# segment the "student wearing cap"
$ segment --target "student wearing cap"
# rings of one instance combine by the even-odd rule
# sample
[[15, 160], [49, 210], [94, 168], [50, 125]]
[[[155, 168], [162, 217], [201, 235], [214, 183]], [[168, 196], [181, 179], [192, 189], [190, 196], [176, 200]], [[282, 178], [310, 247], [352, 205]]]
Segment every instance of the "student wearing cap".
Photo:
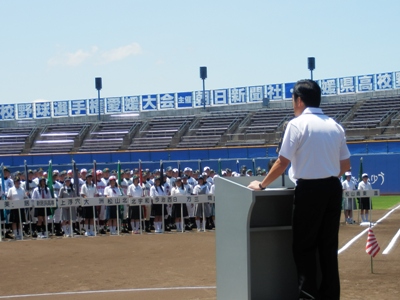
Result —
[[[369, 215], [369, 210], [373, 208], [372, 207], [371, 198], [367, 197], [363, 197], [359, 199], [359, 205], [362, 222], [370, 222]], [[372, 190], [372, 186], [368, 180], [369, 178], [367, 173], [363, 173], [362, 176], [362, 180], [358, 185], [358, 190]]]
[[246, 176], [250, 177], [253, 176], [253, 171], [250, 169], [249, 168], [246, 172]]
[[104, 168], [103, 171], [102, 177], [103, 176], [102, 180], [104, 183], [106, 187], [108, 184], [109, 179], [110, 175], [110, 171], [109, 168]]
[[[62, 236], [61, 222], [62, 220], [62, 209], [60, 208], [57, 208], [53, 209], [53, 215], [48, 219], [54, 221], [53, 225], [56, 236]], [[52, 180], [54, 194], [54, 198], [58, 199], [59, 194], [61, 187], [62, 189], [62, 185], [58, 180], [59, 170], [54, 170], [52, 176], [50, 180]]]
[[[27, 196], [30, 199], [34, 189], [38, 186], [34, 179], [34, 174], [35, 172], [29, 168], [28, 173], [28, 177], [26, 181], [21, 183], [22, 188], [24, 189]], [[25, 232], [28, 232], [29, 222], [32, 230], [31, 234], [36, 231], [36, 224], [37, 220], [34, 216], [34, 208], [28, 208], [25, 210], [26, 220], [28, 221], [26, 225]], [[27, 190], [27, 189], [27, 184], [28, 182], [29, 190]]]
[[184, 169], [184, 173], [187, 177], [187, 183], [193, 188], [197, 185], [197, 181], [192, 177], [193, 175], [193, 170], [191, 168], [187, 167]]
[[[186, 218], [188, 217], [187, 206], [184, 204], [173, 204], [172, 211], [172, 217], [175, 221], [176, 231], [179, 232], [183, 232], [185, 228], [182, 228], [182, 218]], [[172, 188], [171, 192], [171, 196], [182, 195], [190, 195], [183, 185], [181, 177], [177, 177], [175, 182], [175, 186]]]
[[[4, 175], [4, 192], [2, 189], [2, 180], [0, 177], [0, 185], [1, 195], [7, 196], [8, 192], [8, 190], [14, 186], [13, 180], [11, 178], [11, 174], [10, 170], [6, 167], [3, 169]], [[1, 223], [4, 224], [4, 236], [7, 238], [14, 238], [8, 233], [9, 228], [8, 219], [9, 217], [8, 210], [5, 210], [7, 214], [6, 216], [6, 220], [5, 221], [2, 217]], [[0, 214], [3, 216], [4, 213], [3, 210], [0, 210]]]
[[[154, 181], [154, 185], [150, 188], [150, 195], [153, 199], [152, 209], [152, 214], [154, 218], [155, 233], [162, 233], [164, 228], [163, 227], [163, 221], [162, 208], [162, 204], [157, 204], [154, 202], [154, 198], [158, 197], [159, 196], [166, 196], [165, 188], [162, 186], [160, 177], [156, 177]], [[166, 211], [164, 211], [164, 214], [166, 214]]]
[[[204, 215], [207, 219], [211, 216], [211, 212], [208, 203], [199, 203], [195, 205], [195, 215], [197, 231], [205, 231], [206, 224], [204, 224], [204, 221], [201, 227], [201, 220], [203, 217], [203, 212], [204, 210]], [[195, 195], [209, 194], [209, 188], [207, 183], [203, 176], [199, 176], [198, 179], [198, 184], [194, 187], [193, 192], [194, 196]]]
[[[357, 208], [355, 198], [350, 197], [348, 198], [344, 198], [343, 203], [343, 207], [345, 218], [346, 223], [349, 224], [354, 224], [355, 222], [353, 219], [353, 210]], [[356, 189], [354, 182], [351, 181], [351, 177], [352, 175], [350, 171], [349, 171], [345, 173], [346, 178], [342, 183], [343, 192], [344, 191], [352, 191]]]
[[[72, 223], [76, 221], [77, 217], [76, 212], [76, 208], [74, 207], [62, 207], [61, 212], [61, 227], [65, 237], [71, 237], [72, 231], [72, 227], [71, 222], [72, 220]], [[60, 199], [67, 198], [71, 198], [75, 197], [75, 193], [73, 184], [72, 183], [71, 178], [68, 176], [64, 178], [64, 182], [59, 192], [58, 198]]]
[[[45, 220], [45, 214], [49, 215], [52, 213], [51, 212], [50, 208], [46, 208], [46, 214], [45, 212], [45, 208], [37, 208], [36, 206], [35, 211], [35, 216], [37, 219], [37, 230], [40, 231], [37, 235], [38, 238], [46, 238], [48, 237], [46, 233], [47, 220]], [[51, 194], [49, 189], [47, 186], [45, 177], [41, 177], [43, 178], [40, 178], [38, 187], [35, 188], [32, 195], [32, 199], [34, 200], [49, 199], [51, 198]]]
[[[107, 206], [107, 217], [108, 223], [110, 230], [110, 235], [118, 235], [117, 226], [117, 214], [119, 210], [117, 206], [113, 205], [111, 206]], [[116, 183], [117, 179], [115, 176], [110, 176], [108, 182], [109, 180], [108, 185], [105, 189], [104, 192], [104, 196], [109, 197], [114, 197], [121, 196], [122, 194], [120, 190], [117, 181]]]
[[[12, 224], [12, 228], [13, 234], [15, 239], [18, 240], [22, 239], [21, 223], [26, 221], [25, 220], [25, 214], [23, 210], [17, 209], [12, 209], [10, 212], [10, 221]], [[27, 198], [25, 191], [21, 186], [21, 181], [19, 176], [14, 177], [14, 186], [8, 189], [7, 198], [8, 200], [15, 201], [19, 201], [23, 200]]]
[[[194, 203], [186, 203], [186, 205], [188, 213], [188, 217], [189, 218], [185, 219], [186, 227], [185, 229], [187, 230], [191, 230], [196, 227], [195, 222], [195, 207]], [[183, 175], [182, 178], [182, 185], [185, 190], [185, 193], [189, 195], [192, 195], [193, 193], [193, 188], [188, 182], [188, 177], [187, 175]]]
[[[140, 212], [141, 206], [129, 206], [129, 217], [131, 225], [132, 230], [132, 234], [139, 234], [140, 226]], [[133, 179], [133, 183], [128, 187], [127, 194], [130, 197], [142, 197], [143, 195], [143, 190], [139, 183], [139, 177], [135, 175], [134, 175], [132, 179]]]

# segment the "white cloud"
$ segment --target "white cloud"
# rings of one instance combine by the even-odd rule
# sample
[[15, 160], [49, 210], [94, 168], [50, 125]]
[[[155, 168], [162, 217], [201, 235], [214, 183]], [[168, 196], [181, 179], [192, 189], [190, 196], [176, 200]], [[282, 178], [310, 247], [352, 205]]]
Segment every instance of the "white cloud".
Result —
[[61, 53], [53, 57], [48, 60], [48, 65], [53, 66], [66, 66], [75, 67], [80, 65], [84, 62], [90, 58], [94, 56], [98, 49], [95, 45], [88, 51], [87, 51], [80, 49], [74, 52]]
[[124, 46], [105, 51], [100, 51], [98, 47], [94, 46], [89, 50], [80, 49], [74, 52], [59, 53], [53, 57], [48, 60], [48, 66], [64, 66], [75, 67], [79, 66], [85, 62], [94, 59], [100, 64], [104, 64], [112, 62], [121, 60], [133, 55], [140, 55], [142, 52], [141, 46], [137, 43], [131, 43], [131, 44]]
[[142, 53], [142, 49], [138, 43], [134, 43], [116, 48], [106, 51], [104, 51], [101, 55], [101, 63], [107, 63], [124, 59], [130, 56], [135, 55], [139, 55]]

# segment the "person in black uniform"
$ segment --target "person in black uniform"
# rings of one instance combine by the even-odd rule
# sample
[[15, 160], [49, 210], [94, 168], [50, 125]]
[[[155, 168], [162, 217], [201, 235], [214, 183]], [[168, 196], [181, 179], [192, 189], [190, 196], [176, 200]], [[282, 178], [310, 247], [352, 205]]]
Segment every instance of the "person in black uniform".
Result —
[[[293, 255], [297, 270], [299, 287], [299, 299], [340, 299], [340, 286], [337, 255], [338, 251], [338, 235], [341, 209], [342, 193], [342, 187], [338, 177], [350, 168], [350, 154], [346, 144], [344, 129], [332, 119], [324, 115], [320, 108], [321, 96], [321, 90], [317, 83], [311, 80], [301, 80], [296, 83], [292, 98], [295, 118], [288, 123], [279, 153], [279, 157], [265, 178], [261, 181], [252, 181], [248, 187], [257, 190], [264, 189], [284, 172], [291, 161], [293, 178], [297, 180], [295, 195], [292, 225], [293, 233]], [[321, 284], [317, 286], [317, 253], [319, 257], [319, 263], [321, 270]]]

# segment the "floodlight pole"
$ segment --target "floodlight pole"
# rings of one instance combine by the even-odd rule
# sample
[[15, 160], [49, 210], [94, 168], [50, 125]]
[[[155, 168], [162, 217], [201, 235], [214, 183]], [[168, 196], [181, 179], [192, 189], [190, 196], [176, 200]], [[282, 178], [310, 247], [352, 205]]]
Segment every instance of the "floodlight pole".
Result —
[[200, 67], [200, 78], [202, 79], [203, 83], [202, 100], [203, 106], [204, 111], [205, 109], [206, 104], [205, 97], [205, 80], [207, 77], [207, 67], [203, 66], [204, 67]]
[[315, 57], [308, 57], [308, 69], [310, 70], [311, 76], [311, 80], [313, 80], [313, 71], [315, 68]]
[[101, 118], [101, 114], [100, 97], [100, 91], [102, 88], [102, 78], [100, 77], [96, 77], [95, 80], [95, 88], [97, 89], [98, 93], [98, 120], [99, 122]]

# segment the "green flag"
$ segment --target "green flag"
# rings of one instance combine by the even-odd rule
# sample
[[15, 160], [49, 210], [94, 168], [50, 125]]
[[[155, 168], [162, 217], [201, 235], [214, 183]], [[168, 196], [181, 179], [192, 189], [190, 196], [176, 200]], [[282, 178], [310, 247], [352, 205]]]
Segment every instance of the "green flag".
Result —
[[121, 166], [120, 161], [118, 161], [117, 168], [117, 180], [119, 187], [121, 184]]
[[222, 170], [221, 159], [219, 159], [218, 162], [218, 172], [219, 176], [222, 176]]
[[54, 194], [53, 181], [53, 177], [52, 164], [52, 160], [50, 160], [49, 163], [47, 175], [47, 184], [50, 191], [51, 197], [52, 198], [54, 198]]

